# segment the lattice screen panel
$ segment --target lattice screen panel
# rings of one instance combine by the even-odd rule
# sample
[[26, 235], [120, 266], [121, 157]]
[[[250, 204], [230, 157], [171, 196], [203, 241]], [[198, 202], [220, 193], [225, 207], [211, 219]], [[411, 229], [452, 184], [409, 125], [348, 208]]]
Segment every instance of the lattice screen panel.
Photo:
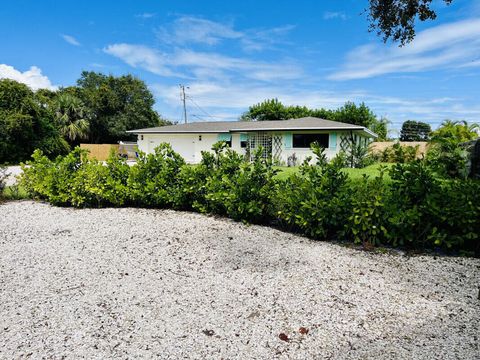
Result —
[[281, 156], [282, 150], [282, 136], [280, 135], [274, 135], [273, 138], [272, 143], [273, 141], [272, 157], [275, 162], [275, 160], [279, 161]]
[[263, 158], [266, 159], [270, 158], [272, 154], [272, 138], [271, 134], [263, 132], [259, 132], [257, 133], [249, 134], [249, 141], [248, 141], [250, 153], [250, 157], [252, 158], [255, 152], [260, 146], [263, 148], [262, 155]]

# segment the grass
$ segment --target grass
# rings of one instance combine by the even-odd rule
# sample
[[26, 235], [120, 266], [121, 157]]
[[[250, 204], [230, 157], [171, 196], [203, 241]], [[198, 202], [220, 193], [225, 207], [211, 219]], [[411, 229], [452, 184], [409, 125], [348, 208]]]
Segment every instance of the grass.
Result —
[[[360, 169], [354, 168], [345, 168], [343, 169], [349, 176], [352, 180], [356, 180], [362, 178], [363, 175], [367, 175], [370, 177], [377, 177], [380, 173], [380, 168], [385, 167], [388, 169], [394, 165], [391, 163], [377, 163]], [[291, 167], [279, 166], [275, 168], [281, 171], [277, 174], [277, 178], [283, 180], [287, 178], [291, 175], [299, 172], [299, 167]], [[384, 176], [386, 180], [390, 180], [388, 174], [385, 174]]]
[[27, 193], [23, 187], [21, 186], [16, 185], [12, 186], [7, 186], [4, 190], [3, 194], [3, 198], [6, 200], [16, 200], [25, 199], [29, 198]]

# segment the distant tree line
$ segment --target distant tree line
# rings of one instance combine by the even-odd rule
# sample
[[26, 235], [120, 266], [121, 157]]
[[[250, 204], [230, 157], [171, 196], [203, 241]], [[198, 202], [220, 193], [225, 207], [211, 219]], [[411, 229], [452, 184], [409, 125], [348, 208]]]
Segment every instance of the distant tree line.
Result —
[[75, 86], [65, 87], [55, 91], [43, 89], [34, 92], [24, 84], [8, 79], [0, 79], [0, 163], [16, 163], [28, 159], [35, 149], [40, 149], [50, 157], [66, 153], [73, 147], [81, 142], [92, 143], [115, 143], [121, 140], [134, 140], [136, 136], [125, 133], [129, 129], [159, 126], [170, 124], [153, 109], [154, 101], [153, 95], [143, 81], [131, 75], [116, 76], [84, 71]]
[[352, 102], [346, 102], [345, 105], [335, 110], [321, 108], [317, 109], [311, 109], [304, 106], [288, 106], [283, 104], [277, 99], [270, 99], [250, 107], [247, 112], [243, 113], [240, 118], [241, 121], [256, 121], [283, 120], [307, 117], [316, 117], [324, 119], [352, 124], [366, 127], [376, 133], [379, 141], [383, 141], [387, 139], [388, 135], [388, 128], [389, 120], [383, 117], [379, 119], [369, 107], [362, 103], [359, 106]]
[[418, 121], [408, 120], [402, 124], [400, 135], [400, 141], [429, 141], [432, 130], [430, 125], [426, 123]]

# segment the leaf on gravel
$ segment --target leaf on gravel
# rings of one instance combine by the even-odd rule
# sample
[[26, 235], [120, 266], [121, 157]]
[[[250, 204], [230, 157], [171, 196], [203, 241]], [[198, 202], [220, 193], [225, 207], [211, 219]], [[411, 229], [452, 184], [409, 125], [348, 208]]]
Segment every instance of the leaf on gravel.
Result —
[[280, 340], [288, 342], [289, 340], [288, 336], [286, 334], [282, 333], [280, 333], [279, 336]]
[[299, 329], [299, 333], [303, 335], [309, 334], [308, 333], [309, 331], [310, 330], [304, 327], [300, 327]]

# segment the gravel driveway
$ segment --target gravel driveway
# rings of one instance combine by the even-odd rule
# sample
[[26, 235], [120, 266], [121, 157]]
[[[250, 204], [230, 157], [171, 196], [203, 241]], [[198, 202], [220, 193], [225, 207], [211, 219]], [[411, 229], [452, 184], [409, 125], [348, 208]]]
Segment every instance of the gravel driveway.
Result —
[[7, 174], [8, 176], [6, 180], [6, 185], [9, 186], [14, 185], [17, 181], [16, 177], [22, 173], [22, 171], [21, 166], [16, 166], [18, 165], [14, 166], [8, 166], [7, 169]]
[[0, 358], [86, 358], [90, 359], [121, 358], [201, 359], [342, 358], [362, 359], [373, 358], [480, 359], [480, 301], [477, 297], [480, 275], [480, 260], [460, 258], [410, 257], [392, 254], [374, 254], [307, 239], [266, 227], [250, 226], [198, 214], [159, 210], [133, 209], [84, 209], [56, 208], [45, 204], [23, 201], [0, 205]]

